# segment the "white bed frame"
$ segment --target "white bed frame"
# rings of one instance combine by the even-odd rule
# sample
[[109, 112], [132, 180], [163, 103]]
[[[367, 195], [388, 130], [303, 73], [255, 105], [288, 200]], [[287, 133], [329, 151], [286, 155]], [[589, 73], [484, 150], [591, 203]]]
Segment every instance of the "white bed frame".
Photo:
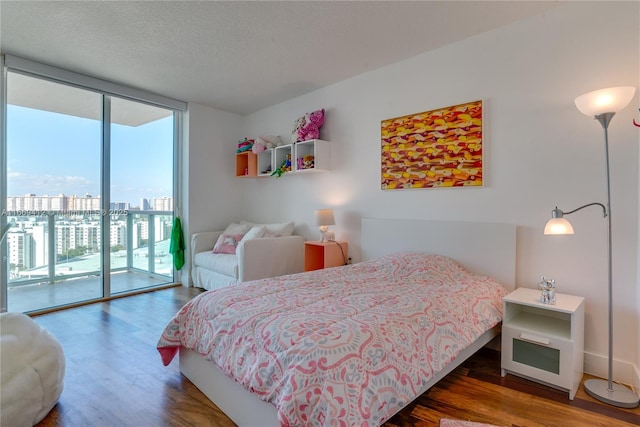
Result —
[[[363, 260], [367, 260], [391, 253], [406, 250], [418, 250], [429, 253], [435, 253], [451, 257], [473, 272], [494, 277], [511, 290], [515, 285], [515, 264], [516, 226], [507, 224], [441, 221], [382, 219], [362, 219], [361, 246]], [[275, 407], [247, 391], [240, 385], [222, 373], [196, 352], [181, 347], [179, 356], [180, 362], [180, 370], [186, 377], [239, 426], [256, 427], [279, 426]], [[486, 344], [500, 332], [500, 325], [484, 334], [442, 371], [435, 375], [419, 395], [426, 391]]]

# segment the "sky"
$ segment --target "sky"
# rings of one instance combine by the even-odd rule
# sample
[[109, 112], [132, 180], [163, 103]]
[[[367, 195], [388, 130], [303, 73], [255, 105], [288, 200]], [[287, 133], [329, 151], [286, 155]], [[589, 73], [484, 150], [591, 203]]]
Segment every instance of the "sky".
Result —
[[[7, 196], [20, 196], [31, 193], [38, 195], [100, 195], [100, 121], [12, 105], [7, 106], [7, 161], [8, 169]], [[135, 127], [113, 124], [111, 131], [111, 202], [129, 202], [133, 206], [139, 206], [140, 198], [172, 197], [173, 169], [173, 118], [169, 117]]]

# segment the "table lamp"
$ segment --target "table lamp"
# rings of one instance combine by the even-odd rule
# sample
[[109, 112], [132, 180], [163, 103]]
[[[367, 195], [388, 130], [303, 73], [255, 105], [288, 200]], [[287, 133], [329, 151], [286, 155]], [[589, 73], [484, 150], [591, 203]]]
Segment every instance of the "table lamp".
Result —
[[335, 225], [335, 221], [332, 209], [320, 209], [315, 211], [315, 222], [319, 227], [320, 232], [322, 236], [321, 238], [321, 242], [327, 242], [335, 239], [335, 234], [329, 228], [330, 225]]

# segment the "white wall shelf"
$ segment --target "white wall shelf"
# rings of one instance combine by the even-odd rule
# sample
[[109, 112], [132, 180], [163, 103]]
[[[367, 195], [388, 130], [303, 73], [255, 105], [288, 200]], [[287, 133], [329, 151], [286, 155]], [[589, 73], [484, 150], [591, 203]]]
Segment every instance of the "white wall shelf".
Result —
[[[327, 141], [317, 139], [296, 143], [295, 145], [293, 165], [294, 167], [293, 171], [304, 173], [326, 171], [330, 169], [330, 162], [331, 158], [330, 149], [330, 143]], [[306, 168], [298, 169], [298, 159], [308, 155], [314, 156], [314, 164], [312, 168]]]
[[[236, 176], [241, 177], [270, 177], [273, 172], [282, 165], [289, 155], [291, 160], [291, 170], [281, 174], [284, 176], [295, 174], [319, 172], [330, 170], [331, 153], [330, 152], [330, 142], [323, 140], [315, 139], [276, 147], [255, 155], [236, 156]], [[299, 168], [297, 160], [306, 156], [313, 156], [313, 166]], [[247, 158], [251, 158], [251, 162], [247, 162]]]
[[257, 176], [262, 177], [269, 177], [273, 171], [273, 166], [274, 162], [273, 158], [274, 154], [274, 149], [268, 149], [263, 152], [257, 155]]

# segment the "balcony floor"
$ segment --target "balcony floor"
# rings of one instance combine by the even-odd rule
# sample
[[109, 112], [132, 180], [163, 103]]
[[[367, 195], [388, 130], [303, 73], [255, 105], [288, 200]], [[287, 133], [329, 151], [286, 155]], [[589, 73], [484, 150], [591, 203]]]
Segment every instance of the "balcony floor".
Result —
[[[8, 311], [17, 312], [29, 312], [83, 302], [102, 297], [102, 276], [92, 276], [62, 281], [52, 284], [45, 282], [41, 283], [17, 286], [9, 286], [7, 294]], [[174, 283], [170, 277], [158, 277], [142, 271], [119, 271], [110, 275], [111, 296], [126, 292]]]

